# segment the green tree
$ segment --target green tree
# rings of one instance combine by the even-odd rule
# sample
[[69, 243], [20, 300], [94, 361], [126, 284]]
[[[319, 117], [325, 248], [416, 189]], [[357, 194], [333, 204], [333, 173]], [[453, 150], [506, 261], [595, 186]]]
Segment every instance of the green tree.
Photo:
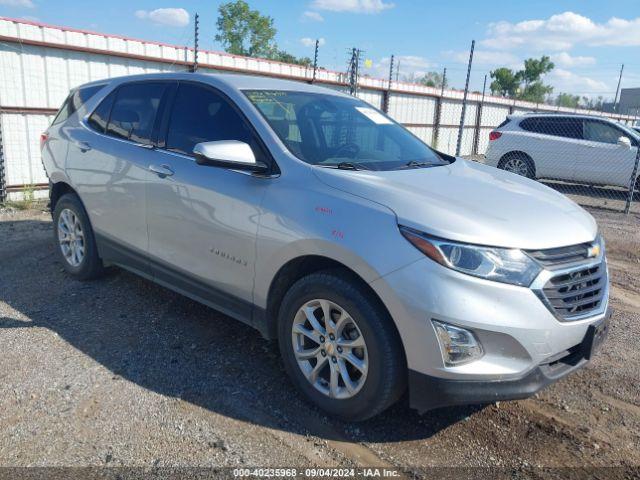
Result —
[[555, 66], [548, 56], [542, 56], [539, 60], [532, 58], [525, 60], [524, 65], [525, 69], [519, 72], [521, 78], [524, 83], [524, 88], [534, 83], [539, 82], [542, 76], [543, 75], [551, 71]]
[[245, 0], [234, 0], [220, 5], [218, 11], [217, 28], [218, 32], [215, 37], [216, 42], [220, 42], [226, 52], [237, 55], [265, 58], [299, 65], [310, 66], [313, 62], [310, 58], [306, 57], [299, 58], [278, 48], [275, 41], [276, 30], [273, 18], [262, 14], [257, 10], [252, 10]]
[[441, 73], [433, 71], [430, 71], [416, 81], [421, 84], [430, 87], [443, 88], [443, 79], [444, 81], [444, 88], [446, 88], [448, 83]]
[[540, 81], [536, 81], [527, 85], [520, 91], [518, 95], [518, 99], [538, 103], [543, 103], [546, 97], [552, 93], [553, 87], [544, 84]]
[[559, 93], [555, 100], [555, 104], [562, 107], [573, 108], [577, 108], [580, 102], [580, 96], [574, 95], [567, 93]]
[[274, 39], [276, 34], [273, 17], [263, 15], [257, 10], [251, 10], [248, 4], [243, 0], [236, 0], [219, 6], [217, 24], [218, 32], [215, 37], [216, 41], [220, 42], [225, 50], [232, 54], [268, 58], [273, 55], [276, 48]]
[[285, 51], [281, 50], [276, 50], [269, 58], [275, 60], [282, 62], [291, 64], [295, 64], [305, 66], [313, 66], [313, 60], [308, 57], [297, 57]]
[[502, 96], [515, 97], [518, 91], [520, 84], [520, 79], [519, 75], [509, 68], [502, 67], [490, 72], [490, 76], [493, 80], [490, 86], [491, 92]]
[[553, 87], [546, 85], [542, 82], [542, 76], [551, 71], [555, 66], [548, 56], [543, 56], [539, 59], [530, 58], [524, 61], [524, 69], [516, 72], [511, 69], [504, 67], [498, 68], [490, 73], [493, 80], [490, 86], [492, 93], [519, 99], [538, 103], [542, 103], [548, 95], [552, 93]]
[[593, 110], [602, 110], [605, 100], [602, 95], [596, 98], [592, 98], [584, 96], [583, 95], [582, 104], [585, 108]]

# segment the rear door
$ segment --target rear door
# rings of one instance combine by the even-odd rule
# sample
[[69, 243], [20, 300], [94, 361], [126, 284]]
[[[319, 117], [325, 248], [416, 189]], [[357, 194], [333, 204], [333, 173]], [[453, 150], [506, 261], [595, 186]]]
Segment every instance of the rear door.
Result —
[[573, 181], [575, 172], [578, 152], [578, 146], [582, 133], [582, 127], [579, 119], [570, 117], [551, 116], [547, 117], [532, 117], [521, 122], [521, 127], [531, 132], [530, 139], [528, 143], [530, 154], [534, 160], [537, 177]]
[[67, 172], [83, 201], [102, 248], [110, 248], [109, 257], [117, 255], [118, 259], [140, 270], [146, 270], [146, 263], [139, 260], [148, 251], [148, 241], [146, 218], [146, 185], [153, 177], [147, 168], [154, 161], [153, 134], [158, 111], [168, 84], [167, 82], [151, 81], [124, 84], [108, 95], [77, 129], [72, 131], [67, 164]]
[[[633, 170], [637, 153], [638, 143], [636, 139], [632, 138], [621, 129], [610, 123], [594, 119], [584, 119], [583, 124], [584, 137], [579, 146], [579, 159], [576, 171], [576, 180], [587, 183], [628, 187]], [[632, 141], [632, 148], [618, 144], [619, 138], [624, 136]]]
[[164, 120], [166, 133], [159, 141], [165, 147], [159, 149], [153, 163], [158, 173], [149, 184], [147, 198], [150, 261], [156, 280], [178, 289], [245, 321], [251, 318], [257, 228], [262, 199], [272, 180], [243, 172], [196, 164], [192, 150], [197, 143], [220, 140], [238, 140], [249, 144], [259, 160], [269, 162], [253, 130], [232, 102], [211, 86], [193, 82], [180, 82], [172, 108]]

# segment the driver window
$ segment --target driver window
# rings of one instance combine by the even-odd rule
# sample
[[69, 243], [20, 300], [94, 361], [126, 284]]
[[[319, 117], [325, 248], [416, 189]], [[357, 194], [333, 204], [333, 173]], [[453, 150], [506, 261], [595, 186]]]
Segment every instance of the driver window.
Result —
[[251, 145], [253, 136], [251, 131], [243, 119], [229, 103], [226, 99], [211, 89], [196, 84], [186, 83], [180, 83], [171, 114], [168, 129], [166, 145], [167, 149], [188, 155], [192, 155], [194, 146], [198, 143], [211, 141], [230, 140], [242, 141]]
[[601, 122], [586, 120], [584, 126], [584, 136], [585, 140], [603, 143], [616, 144], [621, 136], [623, 136], [622, 132], [611, 126]]

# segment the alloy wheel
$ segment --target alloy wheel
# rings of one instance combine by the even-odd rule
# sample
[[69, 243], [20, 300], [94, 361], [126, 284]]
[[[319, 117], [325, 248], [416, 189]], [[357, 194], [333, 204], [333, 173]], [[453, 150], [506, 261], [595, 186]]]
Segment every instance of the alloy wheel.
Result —
[[59, 215], [57, 228], [59, 244], [63, 255], [66, 260], [71, 266], [76, 267], [82, 263], [85, 255], [85, 238], [79, 218], [71, 209], [63, 209]]
[[513, 173], [523, 176], [528, 177], [529, 173], [529, 168], [526, 161], [518, 157], [514, 157], [507, 160], [504, 165], [504, 170]]
[[292, 343], [296, 359], [299, 367], [309, 382], [319, 391], [330, 398], [337, 399], [347, 399], [356, 395], [364, 385], [368, 370], [368, 352], [364, 338], [354, 319], [340, 305], [325, 299], [315, 299], [304, 304], [295, 315], [292, 327]]

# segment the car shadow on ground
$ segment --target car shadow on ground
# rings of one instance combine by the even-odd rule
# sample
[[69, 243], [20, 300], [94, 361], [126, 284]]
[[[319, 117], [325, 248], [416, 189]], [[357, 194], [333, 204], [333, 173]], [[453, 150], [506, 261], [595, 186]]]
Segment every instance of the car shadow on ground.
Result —
[[49, 234], [25, 250], [8, 258], [0, 253], [0, 259], [4, 265], [0, 287], [0, 300], [29, 319], [28, 322], [9, 317], [0, 318], [0, 329], [46, 328], [112, 372], [113, 382], [123, 379], [160, 394], [181, 399], [216, 413], [276, 429], [329, 439], [363, 442], [388, 442], [429, 438], [443, 429], [480, 411], [482, 406], [447, 408], [420, 415], [408, 407], [406, 398], [383, 414], [363, 423], [345, 423], [329, 417], [305, 401], [289, 380], [282, 367], [276, 342], [267, 342], [253, 329], [215, 311], [125, 271], [113, 267], [104, 278], [91, 282], [78, 282], [65, 273], [55, 254], [53, 243]]

